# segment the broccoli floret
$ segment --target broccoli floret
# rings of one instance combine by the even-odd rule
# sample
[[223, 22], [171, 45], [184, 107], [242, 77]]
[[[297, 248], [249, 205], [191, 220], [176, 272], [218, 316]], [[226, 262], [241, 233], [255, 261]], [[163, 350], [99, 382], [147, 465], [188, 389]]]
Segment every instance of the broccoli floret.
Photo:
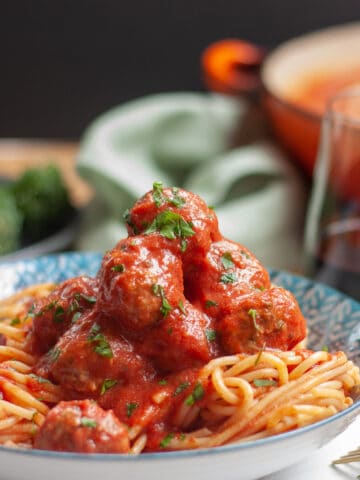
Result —
[[28, 240], [33, 241], [40, 239], [53, 232], [66, 222], [68, 216], [73, 212], [73, 208], [70, 203], [68, 194], [63, 182], [59, 171], [57, 167], [50, 165], [49, 166], [31, 169], [27, 170], [12, 186], [12, 191], [15, 197], [17, 206], [24, 218], [23, 227], [23, 234]]
[[22, 225], [22, 216], [17, 208], [15, 199], [10, 190], [6, 187], [2, 187], [0, 190], [0, 255], [6, 254], [18, 249], [20, 242], [20, 237]]

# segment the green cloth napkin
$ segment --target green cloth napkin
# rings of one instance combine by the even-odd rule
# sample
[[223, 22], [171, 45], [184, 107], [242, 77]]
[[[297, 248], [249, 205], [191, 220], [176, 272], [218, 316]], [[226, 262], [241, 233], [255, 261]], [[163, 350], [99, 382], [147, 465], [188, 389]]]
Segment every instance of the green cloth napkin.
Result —
[[267, 139], [267, 131], [261, 113], [247, 102], [216, 94], [186, 93], [170, 93], [145, 97], [115, 108], [97, 118], [85, 132], [77, 159], [77, 170], [96, 190], [96, 198], [88, 210], [78, 244], [78, 249], [103, 251], [112, 247], [126, 232], [122, 220], [122, 213], [139, 197], [152, 188], [153, 181], [162, 181], [164, 185], [181, 186], [201, 195], [208, 204], [214, 206], [218, 216], [221, 230], [225, 236], [244, 244], [269, 266], [284, 269], [298, 269], [301, 250], [301, 236], [306, 193], [302, 178], [281, 151]]

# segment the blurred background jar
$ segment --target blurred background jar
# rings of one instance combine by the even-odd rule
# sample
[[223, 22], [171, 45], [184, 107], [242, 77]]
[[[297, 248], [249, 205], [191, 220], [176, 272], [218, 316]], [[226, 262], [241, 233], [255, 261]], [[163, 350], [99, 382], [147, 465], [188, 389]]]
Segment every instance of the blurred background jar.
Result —
[[313, 188], [307, 217], [305, 235], [305, 248], [308, 271], [316, 280], [329, 284], [360, 301], [360, 85], [344, 90], [332, 98], [329, 102], [323, 119], [321, 137], [315, 169]]

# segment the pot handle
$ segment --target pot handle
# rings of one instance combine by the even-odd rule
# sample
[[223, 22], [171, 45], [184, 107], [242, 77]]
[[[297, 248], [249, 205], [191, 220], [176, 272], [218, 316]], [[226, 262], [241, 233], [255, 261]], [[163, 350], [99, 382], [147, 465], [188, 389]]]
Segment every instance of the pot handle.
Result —
[[209, 90], [234, 95], [251, 95], [257, 92], [261, 87], [260, 67], [266, 55], [266, 50], [264, 48], [243, 40], [237, 39], [224, 39], [209, 45], [203, 52], [201, 56], [201, 63], [203, 78], [205, 85]]

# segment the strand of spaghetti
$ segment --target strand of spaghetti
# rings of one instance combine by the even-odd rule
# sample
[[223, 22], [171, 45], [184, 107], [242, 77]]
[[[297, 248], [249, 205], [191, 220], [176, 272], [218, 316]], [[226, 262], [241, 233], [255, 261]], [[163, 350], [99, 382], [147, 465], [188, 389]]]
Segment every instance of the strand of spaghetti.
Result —
[[233, 364], [239, 361], [239, 357], [236, 355], [228, 355], [230, 356], [225, 356], [217, 358], [214, 359], [207, 363], [202, 369], [199, 374], [200, 378], [206, 378], [210, 376], [212, 371], [217, 367], [225, 367]]
[[19, 349], [12, 347], [4, 346], [0, 346], [0, 360], [5, 359], [14, 359], [22, 361], [27, 364], [32, 366], [35, 362], [35, 360], [33, 356]]
[[255, 379], [262, 378], [266, 378], [277, 379], [279, 375], [277, 370], [273, 368], [260, 368], [253, 371], [248, 372], [241, 375], [241, 378], [249, 382], [251, 382]]
[[[237, 413], [224, 424], [225, 429], [214, 435], [210, 441], [210, 446], [220, 445], [228, 441], [242, 430], [245, 436], [263, 428], [266, 423], [266, 418], [267, 410], [272, 408], [272, 405], [276, 404], [280, 406], [290, 402], [291, 397], [310, 389], [315, 384], [321, 383], [322, 379], [321, 373], [327, 379], [342, 373], [346, 370], [346, 364], [326, 372], [327, 364], [318, 367], [319, 372], [314, 372], [314, 368], [309, 378], [309, 373], [298, 379], [273, 390], [248, 410], [246, 417], [240, 418]], [[328, 363], [338, 363], [338, 359]]]
[[132, 454], [136, 454], [136, 455], [141, 453], [145, 447], [147, 442], [147, 438], [146, 434], [143, 434], [139, 436], [131, 447], [130, 452]]
[[294, 379], [299, 377], [307, 371], [312, 367], [318, 363], [321, 362], [327, 361], [329, 357], [328, 353], [324, 351], [319, 351], [321, 352], [315, 352], [306, 359], [301, 362], [298, 366], [293, 369], [289, 376], [290, 379]]
[[280, 385], [284, 384], [288, 382], [288, 372], [287, 367], [283, 360], [282, 360], [274, 354], [263, 351], [260, 358], [256, 355], [252, 355], [246, 358], [240, 358], [240, 363], [239, 361], [224, 373], [225, 376], [229, 376], [234, 377], [247, 370], [256, 366], [256, 362], [262, 365], [265, 363], [278, 370], [279, 376], [279, 383]]
[[13, 416], [11, 416], [4, 419], [5, 420], [0, 420], [0, 431], [3, 430], [7, 430], [5, 429], [11, 428], [22, 419], [18, 418], [20, 417]]
[[36, 411], [45, 415], [49, 409], [45, 404], [38, 400], [29, 393], [22, 389], [18, 386], [8, 381], [3, 381], [1, 384], [3, 390], [7, 398], [12, 401], [18, 405], [25, 407], [32, 408]]
[[2, 322], [0, 322], [0, 334], [6, 335], [7, 339], [14, 339], [18, 341], [20, 341], [24, 340], [25, 334], [26, 333], [22, 330], [6, 324]]
[[0, 407], [4, 409], [8, 414], [17, 416], [31, 421], [33, 417], [36, 412], [34, 409], [24, 408], [20, 406], [14, 404], [5, 400], [0, 400]]
[[55, 283], [43, 283], [29, 286], [24, 288], [23, 289], [0, 301], [0, 306], [15, 304], [19, 301], [23, 301], [29, 298], [35, 297], [44, 296], [48, 295], [55, 286]]
[[20, 361], [16, 360], [6, 360], [1, 363], [1, 365], [5, 368], [9, 367], [18, 372], [23, 373], [30, 373], [32, 369], [30, 366]]

